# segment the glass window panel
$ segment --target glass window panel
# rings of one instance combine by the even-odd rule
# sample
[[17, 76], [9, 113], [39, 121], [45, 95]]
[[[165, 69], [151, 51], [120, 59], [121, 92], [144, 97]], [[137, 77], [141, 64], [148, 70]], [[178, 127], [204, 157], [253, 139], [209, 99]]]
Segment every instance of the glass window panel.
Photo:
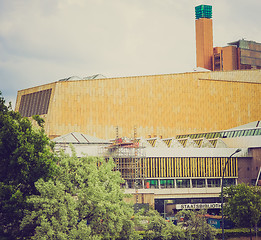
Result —
[[207, 179], [208, 188], [209, 187], [220, 187], [221, 186], [220, 183], [221, 183], [220, 179]]
[[226, 138], [228, 136], [228, 132], [223, 132], [222, 135], [223, 138]]
[[249, 136], [250, 134], [250, 130], [246, 130], [244, 136]]
[[160, 180], [160, 187], [162, 188], [166, 188], [167, 181], [165, 180]]
[[147, 180], [149, 183], [150, 188], [158, 188], [158, 180]]
[[245, 130], [244, 132], [243, 130], [243, 135], [241, 136], [247, 136], [247, 130]]
[[251, 134], [249, 135], [253, 136], [255, 132], [255, 129], [252, 129], [251, 132]]
[[228, 131], [228, 138], [232, 138], [235, 132], [234, 131], [230, 131], [229, 133]]
[[238, 137], [239, 137], [243, 136], [244, 132], [242, 129], [240, 132], [239, 130], [239, 134]]
[[174, 188], [175, 187], [174, 182], [174, 180], [167, 179], [169, 180], [165, 180], [165, 186], [164, 184], [165, 188]]
[[240, 131], [235, 131], [234, 137], [238, 137]]
[[192, 179], [192, 187], [195, 188], [201, 188], [205, 187], [205, 179]]
[[235, 185], [236, 184], [236, 180], [231, 178], [226, 179], [225, 177], [223, 185], [224, 187], [228, 187], [232, 185]]
[[179, 180], [180, 179], [176, 180], [177, 188], [189, 188], [190, 186], [190, 180], [188, 179], [181, 179]]

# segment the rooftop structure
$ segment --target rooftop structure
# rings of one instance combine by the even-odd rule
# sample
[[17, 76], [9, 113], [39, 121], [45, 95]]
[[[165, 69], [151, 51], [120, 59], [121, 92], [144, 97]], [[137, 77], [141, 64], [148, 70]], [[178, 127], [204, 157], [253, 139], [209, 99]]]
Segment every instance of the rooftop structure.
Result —
[[212, 17], [212, 6], [210, 5], [200, 5], [196, 7], [195, 8], [195, 13], [196, 19], [205, 18], [211, 19]]

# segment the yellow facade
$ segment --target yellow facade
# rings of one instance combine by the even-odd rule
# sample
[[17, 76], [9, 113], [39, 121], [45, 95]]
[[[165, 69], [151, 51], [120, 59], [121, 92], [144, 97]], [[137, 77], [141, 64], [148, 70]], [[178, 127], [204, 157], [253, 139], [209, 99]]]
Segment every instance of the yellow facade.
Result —
[[[136, 159], [132, 158], [116, 158], [116, 169], [120, 171], [123, 178], [126, 179], [150, 179], [157, 178], [155, 179], [182, 178], [221, 178], [223, 173], [222, 171], [227, 161], [228, 163], [228, 158], [222, 157], [210, 158], [202, 157], [150, 157], [146, 158], [138, 158], [137, 172], [135, 174], [135, 163]], [[237, 162], [237, 158], [232, 158], [229, 162], [224, 173], [224, 177], [231, 177], [238, 178]]]
[[45, 130], [51, 138], [72, 132], [79, 132], [105, 139], [115, 138], [117, 126], [119, 136], [133, 137], [135, 127], [138, 137], [160, 136], [164, 138], [176, 136], [178, 134], [194, 133], [227, 129], [255, 121], [260, 120], [261, 112], [261, 70], [247, 70], [245, 71], [217, 72], [200, 72], [145, 76], [69, 81], [60, 81], [19, 91], [17, 96], [16, 111], [19, 111], [22, 96], [52, 88], [47, 114], [42, 115], [45, 119]]

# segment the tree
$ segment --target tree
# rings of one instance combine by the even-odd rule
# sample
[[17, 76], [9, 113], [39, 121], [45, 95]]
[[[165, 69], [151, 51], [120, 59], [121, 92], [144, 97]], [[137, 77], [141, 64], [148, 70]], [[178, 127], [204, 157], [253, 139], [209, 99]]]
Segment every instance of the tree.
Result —
[[86, 157], [78, 158], [73, 150], [72, 156], [61, 153], [58, 162], [58, 173], [53, 179], [48, 181], [40, 180], [36, 182], [36, 187], [40, 194], [32, 196], [28, 198], [28, 203], [33, 205], [31, 211], [27, 211], [26, 215], [21, 224], [21, 229], [31, 229], [33, 239], [130, 239], [134, 238], [134, 226], [131, 218], [133, 215], [133, 208], [123, 201], [124, 195], [123, 191], [120, 187], [122, 180], [118, 171], [114, 171], [114, 163], [112, 159], [108, 160], [107, 162], [103, 159], [95, 157]]
[[249, 228], [250, 232], [250, 239], [252, 239], [252, 228], [256, 227], [258, 222], [261, 217], [261, 191], [260, 187], [255, 187], [244, 184], [237, 184], [239, 185], [229, 187], [224, 190], [224, 199], [225, 197], [224, 211], [225, 215], [234, 222], [237, 226]]
[[172, 239], [181, 240], [185, 239], [185, 235], [183, 231], [179, 228], [181, 227], [176, 226], [171, 222], [166, 221], [156, 210], [149, 210], [148, 212], [144, 213], [142, 212], [135, 216], [136, 218], [136, 224], [144, 229], [145, 231], [144, 238], [150, 240], [168, 240]]
[[204, 210], [197, 211], [187, 210], [183, 210], [179, 212], [178, 212], [177, 216], [179, 219], [183, 217], [182, 226], [185, 231], [187, 239], [210, 240], [215, 239], [216, 231], [213, 227], [208, 224], [204, 216], [207, 212]]
[[12, 111], [10, 105], [8, 108], [5, 104], [5, 101], [0, 92], [0, 235], [6, 235], [13, 238], [17, 238], [22, 235], [19, 229], [19, 223], [23, 216], [23, 209], [27, 206], [25, 201], [27, 196], [37, 193], [34, 183], [36, 181], [40, 178], [44, 178], [46, 179], [52, 175], [55, 169], [55, 158], [51, 150], [52, 144], [45, 134], [42, 126], [38, 129], [34, 128], [28, 118], [23, 118], [19, 113]]

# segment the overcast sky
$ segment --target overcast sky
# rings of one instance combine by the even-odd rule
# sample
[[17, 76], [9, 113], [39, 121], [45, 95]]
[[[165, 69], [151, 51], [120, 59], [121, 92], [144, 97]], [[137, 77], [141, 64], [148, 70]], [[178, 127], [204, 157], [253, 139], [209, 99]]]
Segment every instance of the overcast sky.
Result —
[[209, 4], [213, 6], [213, 20], [214, 46], [225, 46], [228, 42], [232, 42], [240, 39], [253, 40], [261, 43], [261, 0], [108, 0], [0, 0], [0, 89], [7, 102], [11, 101], [14, 108], [17, 91], [23, 89], [56, 81], [63, 78], [74, 76], [84, 77], [100, 73], [107, 77], [116, 77], [176, 73], [193, 71], [196, 65], [195, 54], [195, 6], [202, 4]]

